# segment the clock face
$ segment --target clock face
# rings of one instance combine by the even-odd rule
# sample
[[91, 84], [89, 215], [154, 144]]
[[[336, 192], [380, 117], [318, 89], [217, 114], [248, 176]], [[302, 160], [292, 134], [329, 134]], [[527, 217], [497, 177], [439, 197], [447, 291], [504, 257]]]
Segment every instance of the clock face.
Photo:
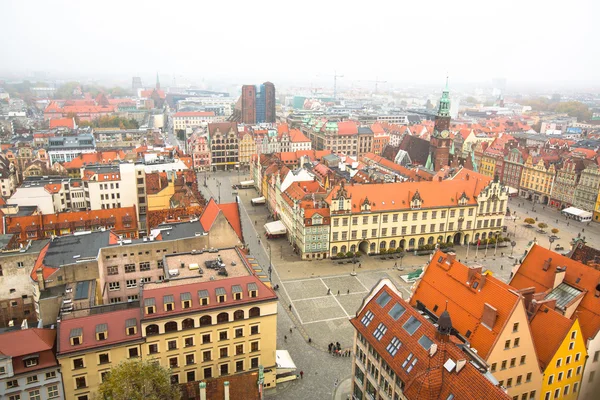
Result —
[[449, 132], [447, 130], [443, 130], [440, 134], [441, 137], [443, 138], [447, 138], [449, 136]]

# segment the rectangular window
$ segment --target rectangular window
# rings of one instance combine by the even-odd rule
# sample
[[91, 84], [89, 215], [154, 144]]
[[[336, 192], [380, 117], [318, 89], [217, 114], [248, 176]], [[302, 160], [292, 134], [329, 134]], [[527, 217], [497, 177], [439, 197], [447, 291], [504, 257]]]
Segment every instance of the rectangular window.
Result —
[[34, 376], [28, 376], [27, 379], [27, 384], [31, 384], [37, 382], [38, 382], [38, 376], [36, 375], [32, 375]]
[[361, 323], [366, 327], [368, 326], [373, 319], [374, 317], [374, 315], [369, 309], [365, 314], [361, 320]]
[[54, 371], [50, 371], [52, 372], [47, 372], [45, 378], [47, 380], [53, 379], [56, 378], [56, 372]]
[[219, 349], [219, 354], [220, 358], [224, 358], [228, 357], [228, 348], [226, 347], [224, 347]]
[[135, 264], [125, 264], [124, 267], [125, 273], [132, 273], [136, 271], [135, 266]]
[[111, 266], [107, 267], [107, 275], [117, 275], [118, 273], [118, 266]]
[[[150, 269], [150, 262], [140, 262], [140, 271], [149, 271]], [[134, 272], [135, 270], [135, 265], [134, 267]]]
[[138, 349], [137, 347], [132, 347], [134, 348], [129, 348], [128, 351], [129, 358], [134, 358], [139, 356]]
[[109, 354], [107, 353], [103, 353], [99, 354], [99, 364], [105, 364], [110, 362], [109, 359]]
[[389, 353], [391, 356], [395, 356], [401, 345], [401, 344], [400, 340], [396, 337], [393, 337], [392, 339], [386, 348], [386, 349]]
[[59, 392], [58, 387], [57, 385], [47, 386], [48, 398], [55, 398], [59, 397]]
[[109, 282], [109, 291], [116, 291], [120, 290], [120, 282]]

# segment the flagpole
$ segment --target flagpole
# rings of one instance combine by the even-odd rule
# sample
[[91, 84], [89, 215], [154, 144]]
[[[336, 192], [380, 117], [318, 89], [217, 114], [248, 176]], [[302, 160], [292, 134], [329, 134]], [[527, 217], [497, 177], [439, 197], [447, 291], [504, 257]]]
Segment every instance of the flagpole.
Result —
[[479, 246], [480, 244], [480, 239], [478, 239], [476, 250], [475, 260], [476, 258], [477, 260]]
[[468, 242], [466, 257], [467, 261], [468, 259], [470, 245], [470, 242]]

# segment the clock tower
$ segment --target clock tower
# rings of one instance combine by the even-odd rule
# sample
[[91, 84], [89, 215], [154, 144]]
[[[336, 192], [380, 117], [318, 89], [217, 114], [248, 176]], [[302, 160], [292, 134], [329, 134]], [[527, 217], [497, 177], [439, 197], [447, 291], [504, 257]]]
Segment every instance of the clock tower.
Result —
[[426, 167], [432, 170], [437, 171], [450, 164], [450, 156], [451, 140], [449, 133], [451, 116], [450, 118], [450, 102], [448, 84], [448, 78], [440, 100], [437, 114], [435, 118], [434, 131], [430, 139], [430, 152], [428, 161]]

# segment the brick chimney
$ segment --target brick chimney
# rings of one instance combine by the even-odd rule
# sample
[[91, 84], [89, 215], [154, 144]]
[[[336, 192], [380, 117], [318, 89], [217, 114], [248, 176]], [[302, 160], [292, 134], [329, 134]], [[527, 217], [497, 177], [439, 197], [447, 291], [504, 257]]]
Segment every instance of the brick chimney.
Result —
[[229, 386], [229, 382], [227, 381], [225, 381], [224, 384], [224, 400], [230, 400]]
[[485, 303], [484, 306], [483, 314], [481, 319], [482, 323], [491, 329], [493, 328], [497, 318], [497, 309], [493, 307], [487, 303]]
[[472, 282], [473, 278], [479, 273], [479, 275], [482, 271], [482, 266], [479, 266], [475, 267], [470, 267], [468, 271], [468, 282]]
[[543, 271], [548, 271], [549, 268], [552, 261], [552, 258], [548, 258], [550, 259], [544, 260], [543, 269]]
[[562, 266], [557, 266], [555, 271], [553, 289], [555, 288], [562, 283], [566, 274], [566, 266], [560, 267]]
[[524, 288], [520, 290], [517, 291], [523, 296], [524, 300], [525, 310], [529, 309], [529, 307], [533, 299], [535, 291], [535, 287], [527, 287], [529, 288]]
[[200, 400], [207, 400], [206, 393], [206, 383], [204, 382], [200, 382], [199, 385], [200, 396]]
[[43, 270], [41, 267], [36, 270], [36, 277], [38, 285], [40, 292], [44, 290], [45, 290], [45, 283], [43, 275]]
[[450, 266], [452, 264], [456, 257], [456, 254], [454, 252], [450, 252], [446, 254], [446, 264], [447, 262]]
[[480, 280], [478, 288], [477, 286], [478, 291], [481, 291], [483, 288], [487, 280], [487, 273], [486, 275], [485, 273], [481, 275], [481, 279]]

